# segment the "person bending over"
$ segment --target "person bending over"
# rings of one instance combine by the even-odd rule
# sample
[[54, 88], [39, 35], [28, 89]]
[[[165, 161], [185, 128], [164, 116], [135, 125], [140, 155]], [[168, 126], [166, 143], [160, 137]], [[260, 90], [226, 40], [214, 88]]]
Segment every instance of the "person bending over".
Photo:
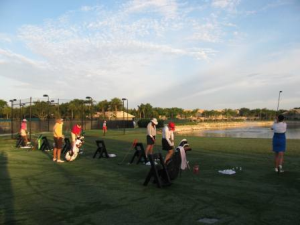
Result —
[[81, 131], [82, 131], [81, 125], [77, 123], [77, 124], [73, 126], [71, 132], [72, 144], [72, 148], [74, 147], [77, 137], [81, 135]]
[[168, 152], [165, 158], [165, 163], [171, 158], [174, 153], [174, 135], [175, 125], [173, 122], [169, 122], [169, 124], [164, 126], [163, 130], [162, 131], [162, 146], [163, 150], [169, 151]]

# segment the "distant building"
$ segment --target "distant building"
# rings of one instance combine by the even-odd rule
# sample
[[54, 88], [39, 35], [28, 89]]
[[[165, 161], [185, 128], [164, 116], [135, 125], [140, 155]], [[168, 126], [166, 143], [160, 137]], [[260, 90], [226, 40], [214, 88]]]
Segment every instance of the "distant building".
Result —
[[[135, 117], [135, 116], [128, 113], [124, 111], [125, 112], [121, 111], [116, 111], [118, 112], [112, 111], [109, 111], [105, 112], [104, 118], [108, 120], [123, 120], [123, 117], [125, 121], [126, 120], [132, 121]], [[98, 112], [93, 115], [93, 118], [103, 118], [103, 116], [102, 112]]]

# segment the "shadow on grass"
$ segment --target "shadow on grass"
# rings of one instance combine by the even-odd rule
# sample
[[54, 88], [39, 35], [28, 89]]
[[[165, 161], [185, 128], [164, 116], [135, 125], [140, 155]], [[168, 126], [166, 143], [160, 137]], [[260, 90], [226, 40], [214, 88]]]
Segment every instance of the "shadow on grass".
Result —
[[7, 156], [3, 153], [1, 153], [0, 156], [0, 194], [1, 192], [0, 199], [0, 224], [13, 224], [16, 222], [14, 216], [14, 197], [12, 189], [12, 187], [8, 170], [7, 166], [8, 162]]

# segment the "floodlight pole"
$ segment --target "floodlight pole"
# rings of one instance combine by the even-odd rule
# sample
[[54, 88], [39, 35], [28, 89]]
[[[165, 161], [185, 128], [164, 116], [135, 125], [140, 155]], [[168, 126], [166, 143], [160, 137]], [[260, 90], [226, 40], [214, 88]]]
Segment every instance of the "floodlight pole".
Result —
[[13, 140], [13, 106], [14, 106], [13, 102], [18, 100], [14, 99], [11, 99], [13, 100], [10, 100], [11, 104], [11, 137]]
[[128, 99], [124, 98], [122, 98], [123, 106], [123, 126], [124, 130], [123, 133], [124, 135], [126, 131], [125, 130], [125, 125], [124, 110], [124, 102], [126, 99], [127, 103], [127, 122], [128, 120]]
[[30, 129], [29, 133], [30, 131], [30, 139], [31, 141], [31, 136], [32, 130], [31, 125], [32, 127], [32, 97], [30, 97], [30, 120], [29, 125], [30, 123], [29, 131]]
[[278, 101], [277, 110], [276, 114], [278, 114], [279, 107], [280, 99], [280, 95], [282, 92], [283, 91], [279, 91]]
[[47, 114], [48, 120], [48, 133], [50, 131], [49, 126], [49, 118], [50, 120], [49, 116], [50, 110], [50, 106], [49, 95], [45, 94], [44, 93], [43, 97], [47, 97], [48, 99], [48, 116]]
[[91, 127], [91, 131], [92, 129], [92, 110], [93, 102], [93, 98], [89, 96], [87, 96], [86, 99], [90, 99], [91, 103], [90, 110], [90, 117]]

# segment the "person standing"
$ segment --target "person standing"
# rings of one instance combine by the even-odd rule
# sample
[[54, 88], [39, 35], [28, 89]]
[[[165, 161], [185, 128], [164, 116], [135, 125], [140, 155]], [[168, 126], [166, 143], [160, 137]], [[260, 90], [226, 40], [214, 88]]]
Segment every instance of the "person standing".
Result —
[[81, 135], [81, 131], [82, 131], [81, 125], [77, 123], [78, 124], [76, 124], [72, 127], [71, 134], [72, 144], [72, 146], [73, 148], [76, 141], [76, 138]]
[[104, 137], [107, 131], [107, 124], [105, 120], [104, 121], [102, 126], [103, 130], [103, 135]]
[[63, 119], [58, 119], [57, 118], [56, 123], [53, 128], [53, 133], [55, 146], [53, 152], [53, 161], [58, 163], [62, 163], [65, 161], [61, 160], [61, 152], [63, 143], [63, 139], [64, 137], [62, 133], [63, 121]]
[[20, 131], [20, 135], [22, 139], [22, 145], [23, 147], [27, 145], [28, 144], [27, 129], [27, 120], [25, 119], [23, 119], [21, 124]]
[[169, 151], [168, 152], [165, 158], [165, 163], [171, 158], [174, 153], [174, 137], [175, 123], [171, 122], [169, 122], [168, 125], [165, 125], [162, 131], [162, 146], [163, 150]]
[[275, 154], [275, 172], [284, 172], [282, 165], [283, 165], [283, 159], [284, 153], [286, 149], [286, 136], [285, 134], [287, 129], [287, 125], [284, 121], [284, 117], [283, 115], [279, 115], [271, 128], [274, 132], [272, 143], [273, 151]]
[[146, 152], [146, 156], [147, 158], [149, 154], [153, 154], [153, 148], [155, 143], [156, 131], [156, 126], [158, 123], [157, 119], [155, 118], [154, 118], [148, 123], [147, 128], [147, 134], [146, 138], [147, 142]]

